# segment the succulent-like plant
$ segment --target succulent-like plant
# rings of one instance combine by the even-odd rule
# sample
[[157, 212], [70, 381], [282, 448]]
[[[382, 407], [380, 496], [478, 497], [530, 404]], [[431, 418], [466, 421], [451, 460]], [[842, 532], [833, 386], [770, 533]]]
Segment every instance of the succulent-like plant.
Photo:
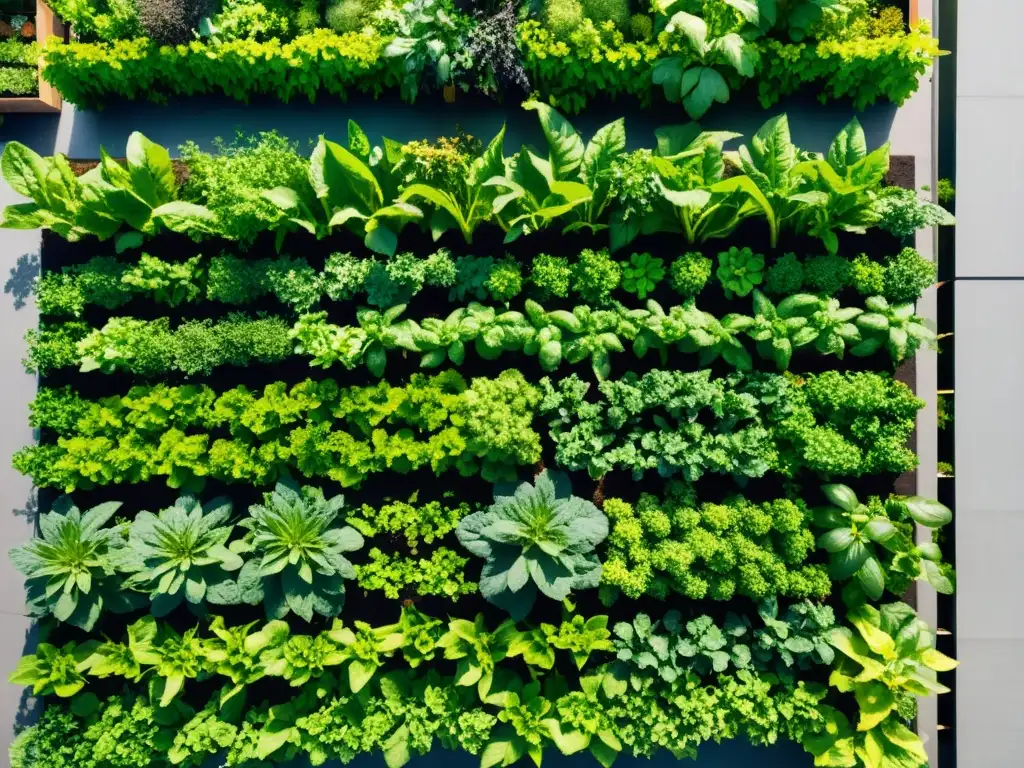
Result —
[[12, 549], [10, 557], [16, 569], [26, 577], [26, 588], [30, 615], [40, 617], [52, 614], [56, 619], [90, 631], [104, 610], [122, 613], [140, 607], [145, 600], [142, 595], [121, 589], [117, 573], [117, 562], [125, 541], [118, 527], [104, 527], [121, 506], [121, 502], [105, 502], [82, 514], [69, 497], [63, 496], [55, 502], [51, 511], [40, 517], [40, 536]]
[[193, 613], [204, 614], [204, 602], [219, 605], [236, 604], [241, 600], [237, 584], [230, 573], [243, 567], [242, 558], [225, 546], [234, 527], [229, 523], [232, 507], [230, 500], [221, 496], [203, 505], [194, 496], [186, 495], [179, 498], [174, 505], [156, 514], [142, 510], [130, 524], [127, 546], [121, 551], [120, 566], [126, 572], [133, 574], [124, 585], [145, 592], [150, 596], [152, 614], [163, 617], [185, 600]]
[[331, 617], [338, 616], [344, 603], [345, 592], [344, 579], [356, 578], [354, 566], [342, 554], [362, 548], [363, 538], [353, 527], [337, 525], [336, 521], [345, 501], [341, 495], [326, 500], [320, 488], [300, 487], [289, 477], [277, 483], [273, 492], [266, 494], [264, 505], [250, 506], [250, 517], [238, 523], [249, 531], [245, 537], [231, 544], [231, 550], [241, 554], [250, 553], [255, 556], [246, 562], [239, 573], [238, 582], [242, 601], [249, 604], [263, 603], [268, 619], [279, 619], [292, 612], [311, 622], [314, 613]]
[[723, 287], [727, 298], [740, 297], [750, 294], [753, 289], [763, 281], [763, 273], [765, 264], [763, 255], [754, 253], [749, 247], [739, 248], [733, 246], [729, 250], [718, 254], [719, 265], [716, 274]]
[[653, 257], [648, 253], [635, 253], [631, 255], [629, 263], [623, 269], [623, 287], [627, 292], [636, 294], [639, 299], [644, 299], [657, 285], [665, 276], [664, 262], [662, 258]]
[[601, 564], [593, 550], [608, 535], [608, 521], [604, 514], [588, 501], [571, 495], [571, 483], [566, 475], [545, 470], [536, 479], [536, 484], [524, 483], [515, 488], [496, 487], [494, 505], [463, 519], [457, 530], [457, 536], [464, 547], [475, 555], [486, 559], [479, 584], [482, 596], [504, 609], [516, 620], [525, 617], [535, 600], [537, 591], [554, 600], [563, 601], [573, 590], [596, 588], [600, 582]]

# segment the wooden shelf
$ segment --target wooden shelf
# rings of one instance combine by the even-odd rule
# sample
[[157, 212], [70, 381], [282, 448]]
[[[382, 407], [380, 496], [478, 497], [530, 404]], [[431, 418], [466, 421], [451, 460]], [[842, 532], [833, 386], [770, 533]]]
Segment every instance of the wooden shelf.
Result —
[[[61, 109], [61, 99], [57, 90], [42, 78], [42, 60], [40, 58], [38, 80], [38, 95], [30, 97], [10, 97], [0, 98], [0, 113], [59, 113]], [[50, 37], [63, 37], [64, 33], [63, 25], [43, 0], [36, 0], [36, 39], [42, 47]]]

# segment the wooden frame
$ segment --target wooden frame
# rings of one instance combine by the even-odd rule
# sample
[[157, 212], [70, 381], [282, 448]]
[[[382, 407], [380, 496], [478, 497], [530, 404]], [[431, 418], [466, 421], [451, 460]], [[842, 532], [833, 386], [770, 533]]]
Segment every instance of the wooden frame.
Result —
[[[0, 98], [0, 113], [58, 113], [61, 109], [61, 98], [56, 89], [42, 78], [42, 60], [39, 61], [38, 96], [33, 96]], [[43, 0], [36, 0], [35, 22], [36, 26], [36, 40], [43, 46], [48, 38], [56, 36], [63, 38], [64, 32], [63, 24], [50, 9]]]

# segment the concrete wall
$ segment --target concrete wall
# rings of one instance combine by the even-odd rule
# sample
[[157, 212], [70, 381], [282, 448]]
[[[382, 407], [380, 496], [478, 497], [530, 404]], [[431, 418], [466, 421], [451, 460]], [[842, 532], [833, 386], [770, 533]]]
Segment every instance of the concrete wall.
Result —
[[1024, 322], [1024, 266], [1018, 228], [1024, 211], [1024, 148], [1020, 140], [1020, 127], [1024, 121], [1024, 50], [1012, 30], [1024, 22], [1024, 6], [1017, 0], [960, 0], [957, 43], [957, 203], [955, 313], [956, 507], [958, 583], [956, 636], [961, 665], [957, 671], [957, 754], [964, 768], [1010, 768], [1024, 764], [1024, 664], [1024, 594], [1021, 589], [1019, 542], [1024, 541], [1024, 501], [1018, 489], [1024, 448], [1024, 406], [1019, 395], [1024, 359], [1018, 332]]

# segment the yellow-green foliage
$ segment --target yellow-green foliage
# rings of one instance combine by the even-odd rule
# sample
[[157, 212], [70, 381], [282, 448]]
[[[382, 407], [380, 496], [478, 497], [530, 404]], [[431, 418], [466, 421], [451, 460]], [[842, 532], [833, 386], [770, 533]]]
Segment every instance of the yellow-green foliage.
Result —
[[693, 492], [685, 485], [673, 483], [664, 502], [649, 494], [642, 494], [635, 505], [614, 498], [606, 500], [604, 510], [612, 523], [602, 577], [602, 598], [612, 600], [621, 592], [633, 600], [647, 594], [666, 600], [675, 592], [691, 599], [729, 600], [740, 594], [757, 600], [775, 594], [794, 598], [822, 597], [830, 593], [831, 583], [823, 565], [803, 565], [816, 543], [810, 528], [810, 512], [802, 503], [782, 499], [757, 505], [737, 496], [721, 504], [704, 503], [697, 506]]

